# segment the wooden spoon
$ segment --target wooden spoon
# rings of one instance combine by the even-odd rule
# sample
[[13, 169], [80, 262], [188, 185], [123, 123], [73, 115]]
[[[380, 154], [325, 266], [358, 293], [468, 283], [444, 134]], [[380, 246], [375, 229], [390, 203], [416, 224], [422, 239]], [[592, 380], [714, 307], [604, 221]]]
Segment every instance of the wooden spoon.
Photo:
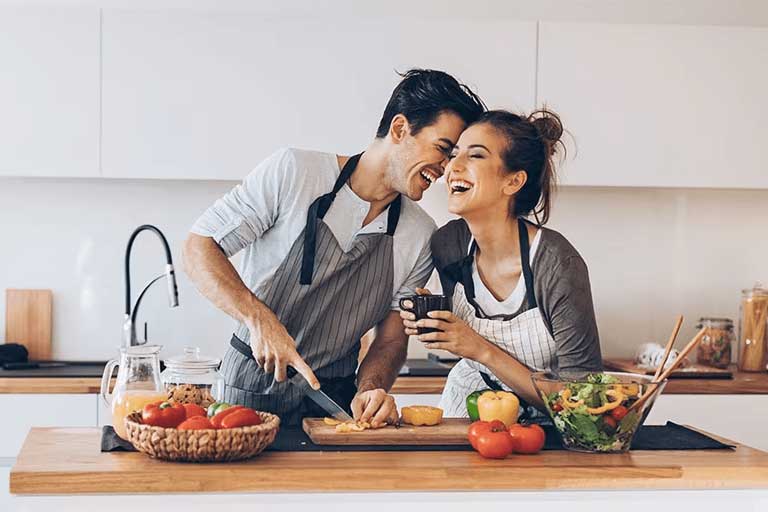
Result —
[[650, 384], [657, 384], [649, 391], [639, 398], [628, 410], [628, 412], [639, 408], [660, 389], [659, 383], [664, 381], [682, 362], [685, 358], [698, 344], [708, 331], [707, 327], [703, 327], [683, 349], [679, 354], [670, 367], [661, 374], [658, 378], [653, 380]]
[[659, 377], [663, 370], [679, 332], [683, 321], [683, 315], [679, 315], [675, 326], [673, 330], [666, 346], [663, 358], [656, 371], [654, 375], [653, 382], [658, 382]]

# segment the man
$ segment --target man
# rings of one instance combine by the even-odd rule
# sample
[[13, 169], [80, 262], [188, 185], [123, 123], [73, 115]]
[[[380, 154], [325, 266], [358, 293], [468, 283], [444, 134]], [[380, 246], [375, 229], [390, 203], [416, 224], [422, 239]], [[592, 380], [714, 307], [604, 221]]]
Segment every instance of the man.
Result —
[[[279, 414], [285, 424], [298, 424], [303, 416], [323, 414], [305, 397], [306, 385], [322, 389], [358, 419], [378, 426], [397, 417], [395, 401], [388, 393], [404, 361], [408, 342], [398, 312], [398, 299], [412, 294], [427, 281], [432, 269], [429, 241], [436, 224], [416, 203], [430, 185], [441, 176], [448, 156], [463, 129], [483, 112], [484, 104], [473, 92], [446, 73], [432, 70], [410, 70], [395, 89], [385, 109], [374, 140], [362, 154], [350, 157], [292, 149], [280, 150], [265, 160], [239, 185], [212, 205], [194, 225], [184, 247], [184, 268], [200, 292], [239, 323], [221, 367], [226, 379], [224, 400]], [[366, 356], [357, 369], [361, 336], [375, 325], [377, 334]], [[239, 275], [228, 259], [244, 248], [245, 252]], [[287, 366], [299, 373], [288, 379]]]

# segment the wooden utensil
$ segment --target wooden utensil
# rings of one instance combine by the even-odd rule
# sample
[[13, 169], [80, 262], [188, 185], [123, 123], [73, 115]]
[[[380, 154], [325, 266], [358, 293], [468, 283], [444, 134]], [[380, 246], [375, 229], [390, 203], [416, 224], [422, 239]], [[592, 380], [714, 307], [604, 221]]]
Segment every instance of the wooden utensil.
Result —
[[663, 358], [657, 369], [653, 379], [654, 381], [658, 381], [658, 379], [666, 363], [668, 358], [676, 339], [680, 329], [683, 322], [683, 315], [678, 315], [677, 321], [670, 337], [666, 346]]
[[415, 426], [404, 424], [398, 428], [391, 426], [378, 429], [369, 429], [361, 432], [337, 433], [334, 426], [325, 425], [322, 418], [304, 418], [303, 423], [303, 428], [313, 442], [319, 445], [468, 445], [467, 433], [470, 423], [469, 419], [459, 418], [444, 418], [441, 424], [434, 426]]
[[52, 291], [48, 289], [6, 289], [5, 341], [23, 344], [28, 350], [30, 360], [50, 360], [52, 356], [51, 340], [52, 336]]
[[[683, 349], [670, 367], [661, 374], [658, 379], [653, 379], [652, 384], [658, 384], [668, 378], [671, 373], [680, 365], [685, 358], [698, 344], [707, 332], [707, 328], [703, 327]], [[657, 393], [660, 387], [656, 385], [652, 387], [652, 389], [639, 398], [629, 409], [629, 411], [635, 410], [639, 408], [651, 397], [656, 393]]]

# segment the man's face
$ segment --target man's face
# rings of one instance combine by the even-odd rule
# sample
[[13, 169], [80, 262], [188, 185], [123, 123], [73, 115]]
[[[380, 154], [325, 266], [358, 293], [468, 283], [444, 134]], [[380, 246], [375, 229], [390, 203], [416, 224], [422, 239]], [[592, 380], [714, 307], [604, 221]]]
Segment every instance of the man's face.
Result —
[[420, 200], [427, 189], [443, 175], [448, 156], [466, 125], [460, 116], [452, 112], [444, 112], [439, 115], [433, 124], [423, 127], [415, 136], [407, 133], [395, 148], [393, 175], [394, 188], [414, 201]]

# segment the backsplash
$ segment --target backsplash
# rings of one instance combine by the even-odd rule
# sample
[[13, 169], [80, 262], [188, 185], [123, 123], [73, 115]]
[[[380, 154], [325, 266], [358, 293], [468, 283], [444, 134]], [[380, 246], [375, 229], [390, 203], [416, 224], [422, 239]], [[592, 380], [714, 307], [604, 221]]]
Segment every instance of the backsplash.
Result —
[[[141, 223], [153, 223], [164, 231], [172, 247], [179, 283], [180, 307], [169, 310], [163, 285], [149, 293], [142, 306], [139, 322], [147, 321], [150, 342], [165, 345], [164, 357], [180, 351], [186, 344], [199, 345], [205, 353], [223, 355], [234, 322], [199, 296], [181, 270], [180, 246], [190, 225], [205, 208], [234, 184], [222, 181], [104, 180], [78, 179], [0, 179], [3, 242], [0, 254], [0, 288], [51, 288], [54, 294], [53, 356], [60, 360], [101, 360], [114, 356], [120, 343], [124, 300], [123, 263], [125, 245], [132, 230]], [[737, 317], [740, 290], [759, 280], [768, 281], [768, 191], [728, 190], [607, 188], [562, 188], [558, 194], [550, 227], [561, 231], [581, 253], [589, 267], [604, 356], [630, 356], [642, 341], [665, 341], [679, 312], [687, 317], [678, 342], [692, 337], [699, 316]], [[132, 261], [134, 298], [148, 280], [164, 271], [162, 247], [154, 236], [145, 232], [135, 242]], [[422, 204], [440, 225], [449, 219], [442, 183], [428, 192]], [[426, 351], [414, 341], [409, 349], [411, 357], [425, 356]], [[0, 318], [0, 333], [4, 333], [4, 314]], [[0, 310], [4, 310], [4, 293], [0, 295]]]

